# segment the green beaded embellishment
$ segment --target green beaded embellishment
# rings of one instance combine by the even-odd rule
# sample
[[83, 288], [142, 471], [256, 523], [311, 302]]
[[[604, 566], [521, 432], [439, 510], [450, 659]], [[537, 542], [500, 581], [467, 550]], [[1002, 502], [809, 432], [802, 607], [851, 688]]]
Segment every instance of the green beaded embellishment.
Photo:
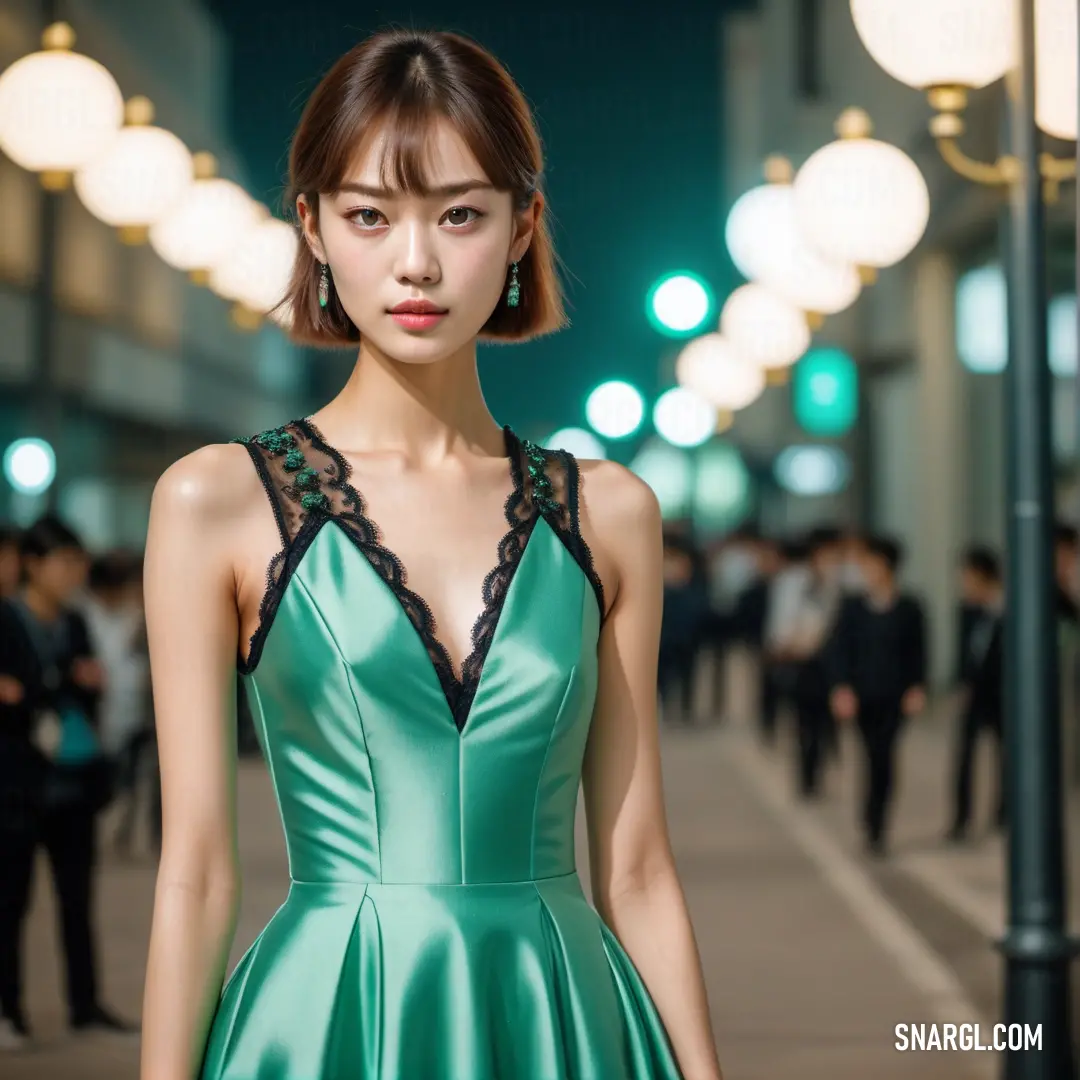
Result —
[[[274, 457], [285, 454], [283, 466], [286, 472], [294, 473], [291, 488], [284, 489], [294, 497], [300, 492], [299, 502], [305, 511], [328, 510], [330, 505], [327, 495], [320, 490], [320, 472], [307, 465], [303, 451], [297, 444], [295, 436], [282, 426], [259, 434], [252, 440]], [[240, 439], [233, 441], [247, 441]]]
[[521, 440], [528, 460], [528, 472], [533, 485], [533, 500], [542, 513], [560, 514], [562, 510], [561, 504], [554, 498], [552, 484], [546, 470], [546, 455], [544, 449], [529, 440]]
[[319, 475], [317, 471], [306, 466], [295, 475], [294, 484], [297, 488], [308, 490], [318, 488], [319, 480]]
[[511, 268], [511, 280], [508, 288], [507, 297], [507, 305], [510, 307], [518, 307], [520, 299], [520, 285], [518, 279], [518, 265], [515, 261]]
[[255, 442], [274, 456], [295, 447], [295, 439], [293, 435], [282, 427], [261, 433], [255, 437]]

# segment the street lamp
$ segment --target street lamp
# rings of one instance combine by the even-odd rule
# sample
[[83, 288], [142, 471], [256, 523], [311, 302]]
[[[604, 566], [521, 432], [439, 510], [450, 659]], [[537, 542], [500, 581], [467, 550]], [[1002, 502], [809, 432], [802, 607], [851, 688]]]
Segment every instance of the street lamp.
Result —
[[836, 124], [837, 140], [815, 151], [799, 170], [794, 181], [794, 199], [800, 227], [808, 241], [822, 256], [873, 270], [890, 266], [907, 256], [922, 237], [929, 218], [930, 202], [926, 182], [914, 161], [897, 147], [870, 137], [872, 129], [868, 115], [862, 109], [852, 108], [843, 111]]
[[196, 284], [207, 285], [213, 268], [223, 261], [235, 247], [244, 233], [261, 219], [259, 205], [235, 182], [217, 176], [217, 162], [213, 154], [203, 151], [193, 154], [194, 181], [176, 205], [150, 228], [149, 244], [166, 263], [187, 273]]
[[762, 368], [749, 359], [720, 333], [708, 333], [692, 340], [681, 351], [676, 360], [676, 379], [679, 385], [702, 397], [719, 411], [718, 420], [752, 404], [765, 389], [766, 381]]
[[786, 380], [787, 369], [801, 357], [810, 345], [811, 333], [805, 314], [787, 300], [761, 285], [751, 283], [738, 288], [730, 295], [721, 312], [720, 332], [739, 352], [765, 370], [767, 381], [773, 384]]
[[211, 270], [209, 283], [211, 288], [222, 297], [234, 301], [233, 319], [242, 329], [255, 329], [261, 322], [285, 297], [291, 275], [299, 241], [297, 229], [285, 222], [272, 217], [265, 206], [259, 210], [260, 220], [241, 235], [235, 247]]
[[106, 68], [89, 57], [71, 51], [76, 36], [67, 23], [53, 23], [42, 34], [43, 49], [16, 60], [0, 74], [0, 148], [21, 167], [38, 174], [47, 191], [66, 189], [72, 173], [98, 155], [113, 138], [123, 122], [124, 102], [118, 85]]
[[[29, 351], [33, 367], [33, 411], [37, 433], [47, 445], [62, 448], [61, 403], [52, 381], [55, 326], [54, 307], [58, 196], [70, 183], [72, 173], [95, 159], [114, 138], [123, 121], [124, 103], [118, 84], [105, 67], [88, 57], [71, 51], [76, 37], [68, 23], [54, 22], [42, 34], [43, 49], [16, 60], [0, 74], [0, 149], [19, 165], [38, 174], [43, 190], [40, 197], [38, 228], [40, 263], [32, 300], [33, 318]], [[58, 485], [53, 483], [46, 492], [50, 508], [54, 507]]]
[[766, 183], [743, 194], [732, 207], [725, 226], [725, 241], [734, 265], [748, 281], [759, 283], [811, 315], [811, 322], [820, 321], [820, 316], [838, 313], [853, 304], [861, 291], [860, 277], [854, 265], [822, 256], [808, 244], [802, 234], [796, 211], [792, 184], [793, 170], [787, 159], [775, 156], [766, 161]]
[[[1069, 5], [1027, 0], [850, 0], [856, 28], [871, 55], [897, 79], [926, 91], [936, 112], [930, 126], [944, 160], [961, 175], [980, 183], [1007, 186], [1010, 198], [1009, 277], [1010, 355], [1005, 374], [1009, 595], [1005, 618], [1007, 839], [1009, 871], [1008, 928], [1000, 947], [1006, 959], [1005, 1021], [1041, 1025], [1042, 1047], [1009, 1053], [1004, 1061], [1008, 1080], [1057, 1080], [1075, 1075], [1070, 1031], [1069, 970], [1075, 944], [1066, 936], [1060, 712], [1053, 583], [1051, 526], [1054, 518], [1050, 408], [1050, 373], [1047, 357], [1044, 198], [1055, 198], [1059, 182], [1075, 174], [1075, 161], [1060, 161], [1041, 151], [1036, 123], [1037, 93], [1043, 104], [1041, 122], [1057, 124], [1047, 103], [1068, 95], [1069, 71], [1076, 99], [1076, 9], [1049, 32], [1044, 21]], [[958, 146], [968, 91], [996, 80], [1006, 73], [1011, 151], [990, 164], [970, 159]], [[1050, 32], [1071, 35], [1058, 59], [1049, 60], [1036, 76], [1036, 8], [1042, 42]], [[1052, 90], [1044, 80], [1059, 77], [1065, 85]]]
[[75, 174], [74, 188], [86, 208], [100, 220], [119, 230], [120, 240], [130, 244], [145, 244], [151, 226], [176, 204], [193, 182], [193, 160], [190, 151], [174, 133], [152, 124], [155, 109], [147, 98], [138, 95], [129, 101], [125, 109], [125, 124], [102, 152]]

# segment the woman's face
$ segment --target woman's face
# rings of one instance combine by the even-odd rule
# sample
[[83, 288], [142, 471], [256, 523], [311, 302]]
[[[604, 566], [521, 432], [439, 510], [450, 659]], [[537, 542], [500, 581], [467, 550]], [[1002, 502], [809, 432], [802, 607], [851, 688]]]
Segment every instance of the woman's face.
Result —
[[76, 548], [58, 548], [43, 556], [26, 558], [26, 570], [29, 583], [56, 604], [65, 604], [85, 583], [88, 570], [88, 559], [84, 552]]
[[[515, 216], [510, 193], [495, 191], [464, 141], [447, 121], [438, 121], [428, 146], [427, 187], [444, 193], [417, 196], [381, 191], [380, 173], [385, 137], [376, 136], [337, 194], [320, 196], [317, 222], [301, 196], [297, 208], [315, 256], [330, 267], [332, 285], [345, 310], [369, 346], [400, 362], [431, 364], [471, 344], [502, 298], [510, 264], [524, 256], [543, 200], [538, 194], [530, 211]], [[443, 313], [422, 325], [390, 313], [397, 304], [419, 300], [431, 301]]]

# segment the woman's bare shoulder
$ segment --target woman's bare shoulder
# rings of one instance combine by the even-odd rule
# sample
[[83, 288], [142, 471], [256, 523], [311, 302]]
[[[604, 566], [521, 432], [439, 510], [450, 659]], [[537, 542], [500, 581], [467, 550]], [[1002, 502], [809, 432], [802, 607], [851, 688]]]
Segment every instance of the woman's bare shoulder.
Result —
[[184, 517], [188, 522], [206, 524], [232, 520], [247, 513], [258, 499], [265, 499], [262, 483], [246, 447], [238, 443], [216, 443], [203, 446], [178, 459], [163, 472], [155, 485], [152, 504], [152, 513]]
[[606, 536], [617, 536], [624, 530], [650, 526], [660, 521], [660, 509], [656, 496], [651, 487], [629, 469], [619, 463], [607, 460], [578, 459], [581, 478], [580, 505], [589, 518], [597, 532]]

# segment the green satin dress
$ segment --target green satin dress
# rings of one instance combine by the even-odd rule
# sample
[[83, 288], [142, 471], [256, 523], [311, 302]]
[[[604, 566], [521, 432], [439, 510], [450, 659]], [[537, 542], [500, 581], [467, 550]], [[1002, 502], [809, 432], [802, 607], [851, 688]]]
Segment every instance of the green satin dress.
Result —
[[243, 441], [274, 505], [284, 548], [272, 564], [259, 627], [239, 665], [284, 823], [291, 877], [287, 898], [227, 980], [206, 1044], [202, 1080], [676, 1080], [681, 1076], [659, 1015], [629, 957], [585, 897], [575, 868], [574, 821], [582, 761], [597, 687], [597, 646], [604, 595], [577, 521], [578, 469], [570, 454], [541, 448], [504, 429], [509, 466], [508, 529], [484, 588], [484, 610], [473, 630], [474, 649], [457, 676], [424, 600], [407, 588], [401, 563], [382, 545], [342, 457], [306, 419]]

